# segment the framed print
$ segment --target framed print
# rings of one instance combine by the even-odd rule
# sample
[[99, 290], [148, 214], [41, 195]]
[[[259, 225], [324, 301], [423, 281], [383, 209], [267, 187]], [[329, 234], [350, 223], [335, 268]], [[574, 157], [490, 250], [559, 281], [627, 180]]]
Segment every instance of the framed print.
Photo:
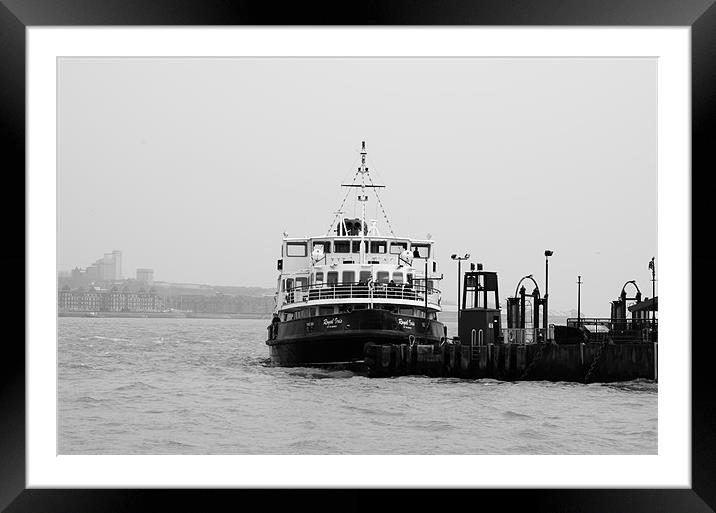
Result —
[[[11, 222], [9, 231], [23, 248], [26, 299], [25, 346], [10, 343], [3, 388], [2, 507], [8, 511], [150, 509], [169, 500], [191, 509], [218, 495], [269, 501], [279, 488], [288, 505], [326, 498], [365, 510], [392, 497], [408, 506], [490, 500], [510, 509], [602, 511], [710, 511], [716, 503], [709, 343], [694, 327], [706, 326], [707, 285], [693, 284], [692, 275], [706, 276], [709, 211], [693, 192], [708, 191], [715, 57], [716, 10], [711, 1], [589, 7], [569, 2], [518, 3], [362, 6], [354, 17], [307, 9], [270, 13], [249, 4], [76, 4], [3, 2], [2, 12], [3, 119], [15, 190], [25, 189], [25, 235]], [[8, 251], [7, 265], [20, 268], [19, 252]], [[657, 298], [663, 288], [663, 319], [658, 323]], [[18, 207], [6, 201], [7, 220]]]

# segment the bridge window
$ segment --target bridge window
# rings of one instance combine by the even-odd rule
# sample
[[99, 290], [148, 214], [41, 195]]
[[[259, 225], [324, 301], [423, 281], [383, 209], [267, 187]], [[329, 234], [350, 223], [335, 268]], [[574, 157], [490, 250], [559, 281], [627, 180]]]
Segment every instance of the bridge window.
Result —
[[306, 277], [300, 277], [296, 278], [295, 283], [297, 288], [305, 288], [308, 284], [308, 278]]
[[[355, 253], [360, 253], [360, 241], [352, 241], [352, 252]], [[368, 241], [364, 241], [364, 247], [366, 254], [368, 251]]]
[[343, 271], [342, 276], [342, 283], [346, 284], [347, 283], [353, 283], [355, 280], [355, 271]]
[[293, 288], [293, 279], [291, 278], [289, 278], [285, 280], [285, 286], [284, 290], [292, 290]]
[[407, 284], [411, 286], [413, 285], [413, 275], [412, 273], [408, 273], [407, 276]]
[[336, 285], [338, 281], [338, 272], [334, 271], [331, 271], [327, 273], [327, 284], [330, 285]]
[[419, 256], [417, 257], [422, 258], [429, 258], [430, 256], [430, 246], [426, 244], [413, 244], [412, 247], [414, 252], [417, 250]]
[[389, 281], [389, 272], [387, 271], [378, 271], [376, 275], [376, 281], [379, 283], [387, 284]]
[[370, 253], [377, 254], [385, 254], [386, 252], [386, 241], [371, 241], [370, 246]]
[[407, 250], [408, 245], [407, 242], [391, 242], [390, 247], [390, 253], [393, 254], [400, 254], [404, 251]]
[[359, 281], [363, 283], [367, 283], [372, 277], [371, 271], [360, 271], [359, 277]]
[[327, 254], [332, 252], [331, 251], [331, 245], [329, 241], [317, 241], [313, 243], [313, 247], [314, 249], [318, 246], [322, 246], [323, 252]]
[[307, 256], [307, 248], [305, 242], [286, 242], [286, 252], [288, 257], [303, 257]]
[[322, 284], [324, 279], [324, 273], [321, 271], [315, 273], [315, 277], [314, 280], [315, 284]]
[[401, 272], [394, 272], [393, 275], [393, 281], [397, 284], [402, 284], [403, 282], [403, 273]]
[[350, 253], [351, 251], [351, 246], [350, 241], [334, 241], [334, 249], [335, 253]]

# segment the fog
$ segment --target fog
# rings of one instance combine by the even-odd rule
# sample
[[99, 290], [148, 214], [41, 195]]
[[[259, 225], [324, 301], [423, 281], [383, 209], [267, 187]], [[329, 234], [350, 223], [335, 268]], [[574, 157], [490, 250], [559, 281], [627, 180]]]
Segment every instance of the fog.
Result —
[[[358, 165], [361, 141], [366, 141], [367, 162], [374, 180], [386, 186], [380, 196], [396, 235], [423, 238], [429, 233], [435, 238], [445, 304], [456, 301], [456, 267], [449, 254], [470, 252], [473, 261], [499, 273], [501, 298], [512, 295], [519, 278], [532, 273], [543, 288], [546, 248], [555, 251], [549, 262], [550, 310], [577, 309], [577, 275], [582, 275], [582, 311], [590, 315], [609, 315], [609, 301], [617, 297], [625, 281], [635, 279], [645, 296], [652, 296], [648, 261], [657, 253], [657, 62], [646, 58], [234, 58], [62, 58], [58, 62], [58, 270], [85, 267], [113, 249], [122, 250], [124, 276], [133, 276], [137, 267], [153, 267], [155, 280], [231, 285], [274, 287], [282, 234], [309, 236], [325, 234], [346, 192], [340, 185], [350, 181]], [[383, 232], [388, 234], [379, 205], [368, 205], [368, 219], [378, 219]]]

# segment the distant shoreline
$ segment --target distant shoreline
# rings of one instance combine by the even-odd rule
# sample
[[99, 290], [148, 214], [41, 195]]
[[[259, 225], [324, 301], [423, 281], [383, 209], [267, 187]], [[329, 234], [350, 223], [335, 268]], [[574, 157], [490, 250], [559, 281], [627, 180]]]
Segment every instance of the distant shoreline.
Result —
[[206, 319], [266, 319], [270, 320], [271, 314], [251, 313], [222, 314], [200, 313], [155, 312], [99, 312], [95, 313], [91, 312], [58, 312], [58, 317], [90, 318], [164, 318], [195, 319], [199, 318]]

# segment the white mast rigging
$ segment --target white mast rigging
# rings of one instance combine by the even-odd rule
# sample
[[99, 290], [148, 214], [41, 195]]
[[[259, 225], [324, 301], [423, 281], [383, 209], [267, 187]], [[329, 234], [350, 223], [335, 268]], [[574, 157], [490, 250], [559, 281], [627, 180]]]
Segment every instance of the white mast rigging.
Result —
[[384, 188], [384, 185], [375, 185], [370, 179], [371, 184], [366, 184], [365, 179], [367, 175], [370, 180], [369, 169], [365, 164], [367, 152], [365, 146], [365, 141], [362, 141], [361, 156], [361, 164], [356, 173], [356, 177], [359, 173], [361, 177], [361, 181], [360, 185], [354, 184], [343, 184], [342, 187], [360, 187], [360, 192], [357, 199], [361, 204], [361, 213], [360, 244], [359, 252], [360, 258], [360, 264], [365, 264], [365, 258], [366, 254], [365, 249], [366, 217], [366, 202], [368, 201], [368, 197], [366, 194], [366, 188]]

